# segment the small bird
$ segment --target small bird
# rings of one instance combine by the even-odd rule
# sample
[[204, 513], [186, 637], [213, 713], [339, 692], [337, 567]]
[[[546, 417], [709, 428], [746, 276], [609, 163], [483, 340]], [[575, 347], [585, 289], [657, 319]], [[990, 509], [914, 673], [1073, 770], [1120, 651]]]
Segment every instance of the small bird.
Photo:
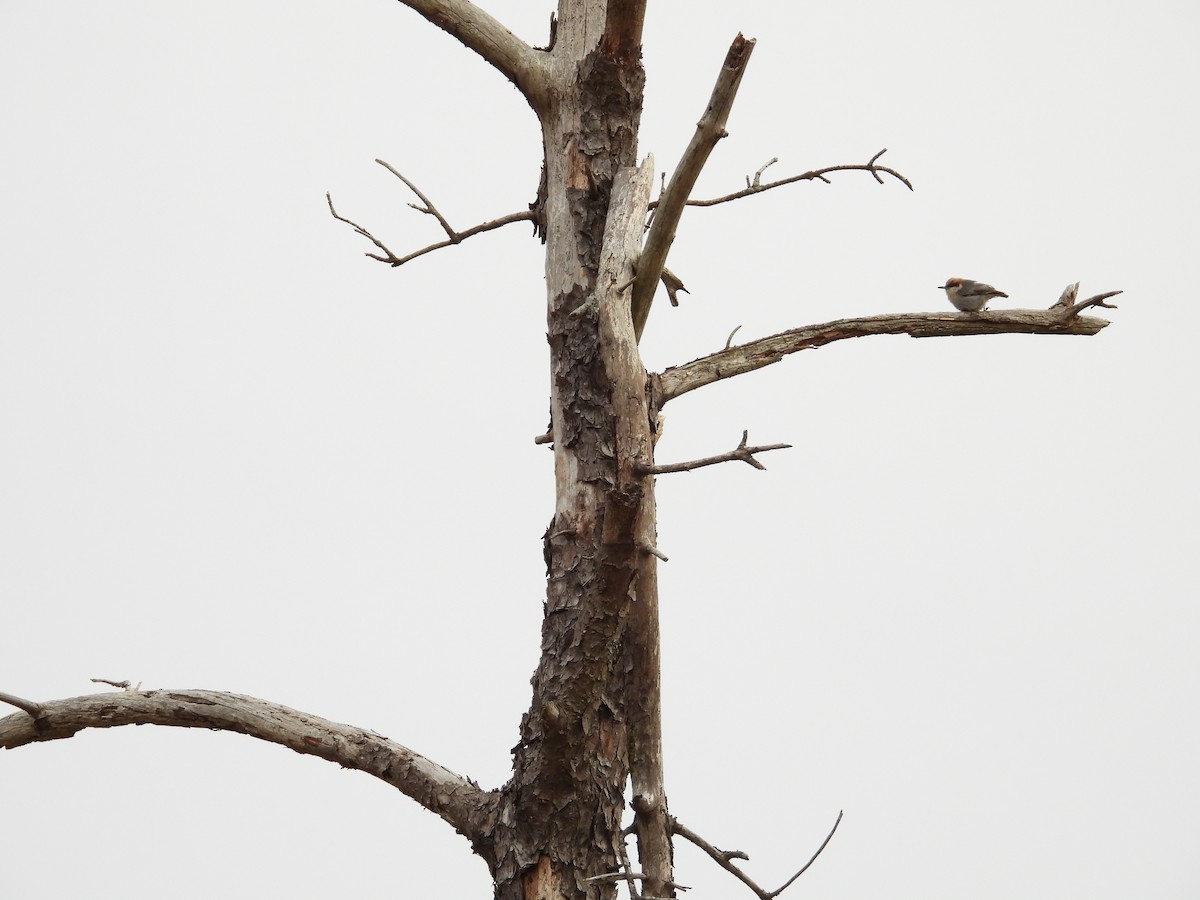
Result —
[[999, 297], [1008, 298], [1007, 294], [987, 284], [956, 277], [947, 279], [946, 283], [938, 287], [945, 290], [949, 300], [959, 311], [976, 312], [984, 309], [992, 299]]

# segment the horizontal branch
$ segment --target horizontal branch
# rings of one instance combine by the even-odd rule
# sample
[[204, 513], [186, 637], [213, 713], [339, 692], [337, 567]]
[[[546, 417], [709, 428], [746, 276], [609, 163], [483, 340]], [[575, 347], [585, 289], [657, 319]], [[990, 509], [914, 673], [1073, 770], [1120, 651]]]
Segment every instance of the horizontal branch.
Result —
[[820, 347], [835, 341], [872, 335], [905, 334], [914, 337], [941, 337], [1008, 333], [1094, 335], [1110, 324], [1107, 320], [1077, 315], [1081, 310], [1096, 305], [1110, 306], [1103, 301], [1119, 292], [1110, 292], [1069, 307], [1057, 307], [1046, 310], [999, 310], [970, 313], [953, 312], [894, 314], [838, 320], [794, 329], [731, 347], [664, 371], [654, 377], [658, 380], [662, 405], [676, 397], [714, 382], [746, 373], [776, 363], [792, 353]]
[[544, 108], [546, 95], [545, 55], [518, 38], [501, 23], [470, 0], [400, 0], [407, 6], [481, 56], [498, 70], [521, 91], [536, 112]]
[[761, 183], [761, 177], [766, 168], [778, 161], [776, 157], [769, 161], [755, 173], [753, 180], [747, 177], [747, 187], [719, 197], [702, 200], [687, 200], [687, 206], [708, 207], [729, 202], [797, 182], [818, 180], [828, 184], [830, 180], [827, 176], [832, 173], [844, 171], [865, 171], [871, 173], [878, 183], [884, 183], [881, 173], [889, 175], [904, 184], [911, 192], [914, 188], [908, 178], [890, 167], [875, 165], [887, 149], [883, 148], [865, 164], [847, 164], [830, 166], [766, 183]]
[[680, 463], [656, 465], [635, 464], [635, 469], [640, 476], [655, 475], [688, 471], [707, 466], [730, 461], [742, 461], [759, 470], [765, 470], [766, 466], [754, 458], [754, 454], [780, 449], [790, 449], [792, 444], [777, 444], [748, 447], [748, 431], [744, 430], [740, 443], [734, 450], [713, 456]]
[[38, 713], [7, 695], [0, 698], [26, 710], [0, 719], [0, 748], [12, 749], [31, 743], [69, 738], [85, 729], [147, 724], [237, 732], [336, 763], [345, 768], [362, 771], [381, 779], [440, 817], [474, 842], [482, 837], [482, 823], [493, 800], [477, 784], [374, 732], [336, 723], [257, 698], [221, 692], [196, 690], [153, 690], [95, 694], [35, 704]]
[[331, 195], [327, 193], [327, 203], [332, 217], [351, 226], [357, 233], [365, 237], [381, 250], [384, 254], [365, 253], [368, 257], [397, 267], [436, 250], [455, 245], [473, 236], [521, 221], [536, 221], [536, 213], [532, 210], [522, 211], [484, 222], [462, 231], [455, 230], [441, 212], [415, 184], [384, 160], [376, 159], [377, 163], [385, 168], [405, 184], [421, 200], [421, 205], [408, 203], [415, 211], [435, 217], [448, 239], [431, 244], [404, 256], [398, 256], [367, 230], [352, 220], [337, 213], [332, 202]]

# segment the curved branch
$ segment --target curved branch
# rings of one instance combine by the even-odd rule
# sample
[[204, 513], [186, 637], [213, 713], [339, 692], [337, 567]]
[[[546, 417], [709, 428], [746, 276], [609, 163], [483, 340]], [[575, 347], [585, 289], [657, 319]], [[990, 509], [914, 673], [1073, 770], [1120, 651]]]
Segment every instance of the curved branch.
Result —
[[676, 397], [711, 383], [771, 365], [796, 352], [820, 347], [838, 340], [884, 334], [906, 334], [913, 337], [934, 337], [1008, 333], [1094, 335], [1110, 324], [1107, 320], [1077, 315], [1079, 310], [1103, 302], [1093, 298], [1068, 308], [1053, 308], [1046, 310], [1002, 310], [967, 313], [956, 312], [895, 314], [837, 320], [790, 330], [719, 351], [657, 374], [663, 404]]
[[541, 111], [545, 107], [546, 93], [545, 56], [518, 38], [496, 19], [468, 0], [400, 0], [407, 6], [478, 54], [497, 69], [521, 91], [535, 111]]
[[726, 135], [725, 126], [755, 42], [739, 34], [731, 44], [706, 109], [697, 125], [693, 136], [656, 207], [656, 211], [639, 261], [633, 291], [632, 310], [636, 335], [641, 338], [655, 291], [676, 233], [677, 226], [692, 189], [711, 152], [719, 140]]
[[195, 690], [155, 690], [88, 695], [36, 704], [39, 712], [35, 719], [24, 712], [0, 718], [0, 748], [13, 749], [30, 743], [68, 738], [85, 729], [147, 724], [232, 731], [281, 745], [302, 754], [313, 755], [379, 778], [438, 815], [473, 842], [484, 840], [486, 820], [493, 802], [491, 794], [482, 790], [477, 784], [374, 732], [336, 723], [257, 698], [222, 692]]
[[0, 692], [0, 702], [8, 704], [22, 710], [35, 720], [40, 717], [43, 711], [42, 706], [36, 702], [27, 700], [4, 692]]

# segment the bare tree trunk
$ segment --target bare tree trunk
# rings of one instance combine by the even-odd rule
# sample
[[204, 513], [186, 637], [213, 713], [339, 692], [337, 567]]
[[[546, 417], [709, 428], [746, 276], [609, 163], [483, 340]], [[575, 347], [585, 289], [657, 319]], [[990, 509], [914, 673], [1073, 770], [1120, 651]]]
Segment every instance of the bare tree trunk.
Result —
[[[631, 764], [630, 733], [646, 736], [636, 747], [658, 749], [657, 697], [646, 703], [644, 692], [658, 680], [643, 667], [657, 662], [656, 598], [640, 592], [654, 589], [654, 557], [642, 549], [655, 530], [652, 484], [636, 467], [652, 458], [650, 398], [629, 311], [630, 287], [649, 196], [651, 168], [635, 169], [644, 76], [640, 61], [640, 23], [631, 31], [626, 11], [614, 19], [603, 3], [563, 3], [550, 65], [548, 106], [541, 110], [546, 170], [545, 220], [548, 333], [551, 361], [551, 408], [557, 503], [545, 540], [548, 577], [541, 660], [533, 680], [533, 700], [522, 726], [503, 815], [512, 822], [498, 825], [495, 874], [498, 898], [612, 896], [615, 885], [585, 879], [619, 870], [623, 799]], [[653, 627], [653, 648], [632, 627]], [[657, 816], [661, 842], [666, 841], [665, 816]]]

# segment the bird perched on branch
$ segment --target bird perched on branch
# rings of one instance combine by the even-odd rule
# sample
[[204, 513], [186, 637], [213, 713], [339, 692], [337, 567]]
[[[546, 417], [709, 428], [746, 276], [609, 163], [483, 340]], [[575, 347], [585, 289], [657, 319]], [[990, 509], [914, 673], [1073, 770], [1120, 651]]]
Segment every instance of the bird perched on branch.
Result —
[[947, 296], [954, 307], [961, 311], [976, 312], [984, 309], [991, 300], [998, 297], [1007, 298], [1007, 294], [987, 284], [961, 278], [949, 278], [944, 285], [938, 286], [946, 291]]

